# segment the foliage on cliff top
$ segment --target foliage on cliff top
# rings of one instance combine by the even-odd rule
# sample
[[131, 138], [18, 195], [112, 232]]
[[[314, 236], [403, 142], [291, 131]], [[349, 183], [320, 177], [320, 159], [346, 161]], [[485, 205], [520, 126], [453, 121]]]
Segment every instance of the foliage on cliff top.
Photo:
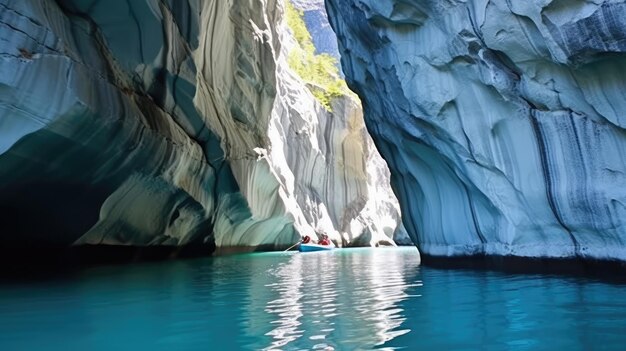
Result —
[[343, 95], [348, 95], [352, 93], [343, 79], [341, 79], [337, 65], [337, 60], [332, 56], [328, 54], [316, 54], [314, 45], [310, 34], [303, 19], [303, 12], [294, 7], [291, 1], [286, 1], [286, 11], [287, 23], [291, 30], [299, 46], [295, 48], [289, 53], [288, 62], [290, 68], [298, 74], [305, 82], [309, 84], [311, 92], [315, 97], [327, 110], [331, 111], [330, 103], [332, 99]]

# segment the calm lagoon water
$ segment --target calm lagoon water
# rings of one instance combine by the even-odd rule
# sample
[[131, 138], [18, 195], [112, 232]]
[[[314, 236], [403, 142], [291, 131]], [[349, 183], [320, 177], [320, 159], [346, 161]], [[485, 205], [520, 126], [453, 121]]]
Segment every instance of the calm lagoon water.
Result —
[[396, 349], [419, 350], [626, 350], [626, 287], [598, 282], [589, 279], [535, 275], [510, 275], [494, 272], [462, 270], [440, 270], [419, 266], [415, 248], [396, 249], [354, 249], [317, 253], [267, 253], [153, 263], [86, 268], [68, 277], [37, 282], [0, 284], [0, 350], [294, 350], [298, 349], [341, 350]]

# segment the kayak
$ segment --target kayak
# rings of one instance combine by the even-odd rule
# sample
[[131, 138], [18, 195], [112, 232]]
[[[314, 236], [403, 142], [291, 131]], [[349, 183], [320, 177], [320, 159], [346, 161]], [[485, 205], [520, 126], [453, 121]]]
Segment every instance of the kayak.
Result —
[[333, 249], [336, 247], [333, 245], [322, 245], [310, 243], [305, 244], [301, 243], [299, 246], [299, 251], [302, 252], [324, 251]]

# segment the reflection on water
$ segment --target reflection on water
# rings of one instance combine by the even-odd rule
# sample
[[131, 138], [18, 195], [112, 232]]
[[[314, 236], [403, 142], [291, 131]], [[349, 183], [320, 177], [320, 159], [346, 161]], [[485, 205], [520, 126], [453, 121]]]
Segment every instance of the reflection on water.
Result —
[[[418, 271], [419, 260], [415, 251], [360, 250], [342, 254], [342, 251], [301, 254], [294, 255], [287, 261], [269, 269], [268, 274], [273, 279], [263, 286], [269, 288], [267, 301], [264, 309], [265, 315], [258, 315], [259, 309], [253, 308], [250, 313], [255, 314], [254, 318], [265, 319], [271, 329], [263, 334], [272, 338], [271, 343], [262, 349], [279, 349], [287, 345], [327, 350], [373, 347], [410, 331], [399, 327], [405, 319], [398, 303], [410, 297], [407, 289], [420, 286], [420, 282], [414, 280]], [[251, 330], [250, 334], [255, 335], [260, 330]], [[252, 287], [260, 283], [254, 280]], [[259, 291], [254, 287], [250, 293]]]
[[271, 253], [85, 269], [63, 279], [24, 283], [4, 283], [0, 285], [0, 350], [353, 350], [385, 349], [426, 350], [623, 350], [626, 343], [626, 296], [624, 286], [607, 284], [588, 279], [535, 275], [508, 275], [492, 272], [464, 270], [441, 270], [419, 267], [415, 249], [367, 249], [312, 253]]

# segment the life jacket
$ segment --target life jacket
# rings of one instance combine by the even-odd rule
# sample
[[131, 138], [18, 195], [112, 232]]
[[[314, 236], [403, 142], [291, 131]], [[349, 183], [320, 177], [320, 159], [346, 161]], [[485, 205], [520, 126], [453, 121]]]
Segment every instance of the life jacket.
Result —
[[306, 244], [310, 242], [311, 238], [307, 235], [303, 237], [302, 242], [302, 243]]

